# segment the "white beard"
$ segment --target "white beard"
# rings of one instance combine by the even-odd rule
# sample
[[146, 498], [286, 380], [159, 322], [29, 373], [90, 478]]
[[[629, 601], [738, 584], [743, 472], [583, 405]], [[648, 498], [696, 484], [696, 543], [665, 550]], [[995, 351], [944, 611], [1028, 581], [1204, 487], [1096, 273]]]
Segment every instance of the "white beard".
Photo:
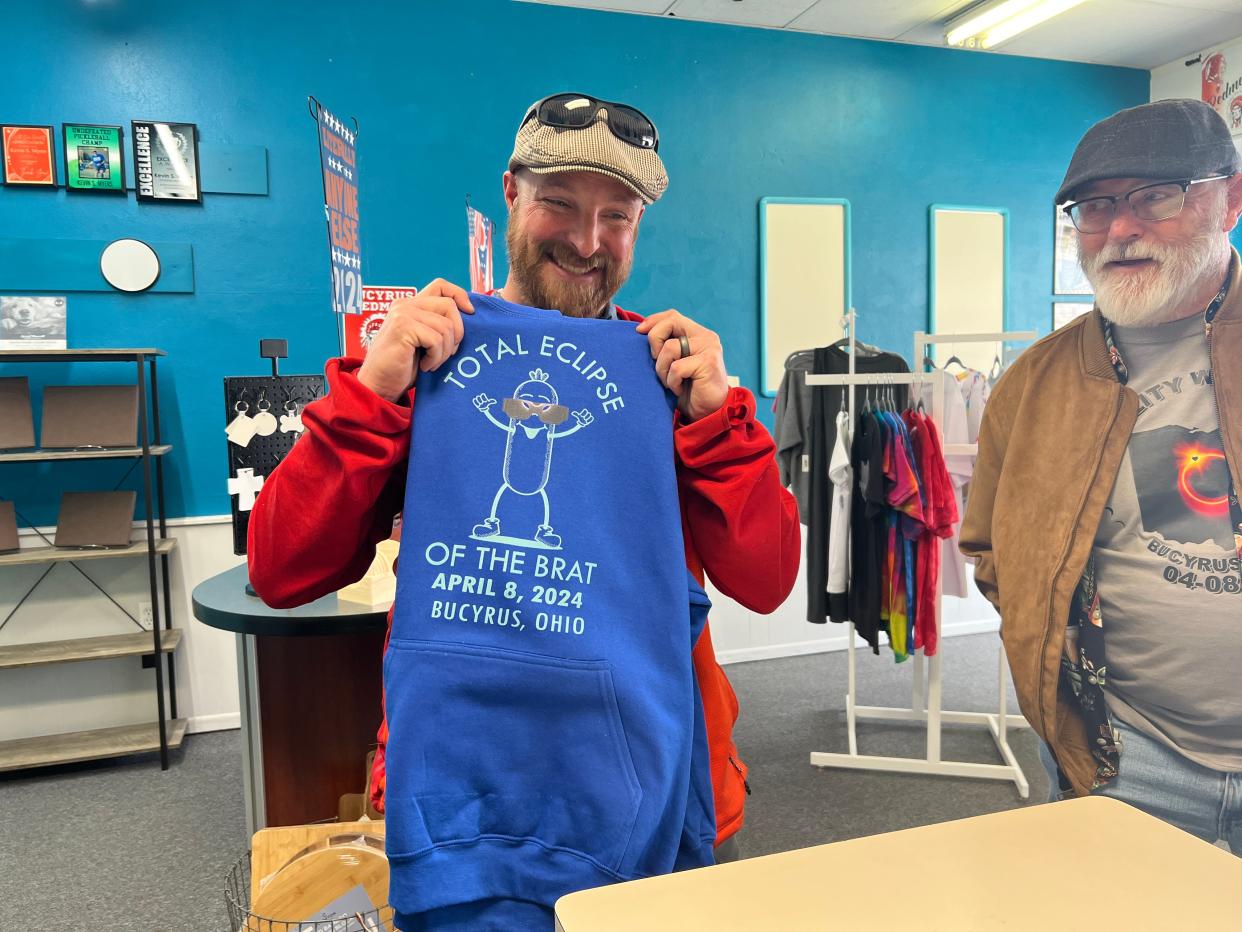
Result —
[[[1102, 314], [1111, 321], [1121, 326], [1151, 326], [1176, 319], [1178, 309], [1202, 287], [1205, 277], [1216, 275], [1227, 262], [1230, 248], [1227, 237], [1220, 232], [1224, 207], [1222, 203], [1220, 211], [1214, 211], [1202, 229], [1182, 244], [1172, 245], [1135, 241], [1123, 244], [1108, 244], [1092, 257], [1080, 256], [1080, 263], [1086, 276], [1094, 288], [1097, 304]], [[1105, 264], [1118, 260], [1140, 258], [1155, 259], [1155, 265], [1139, 273], [1107, 269]]]

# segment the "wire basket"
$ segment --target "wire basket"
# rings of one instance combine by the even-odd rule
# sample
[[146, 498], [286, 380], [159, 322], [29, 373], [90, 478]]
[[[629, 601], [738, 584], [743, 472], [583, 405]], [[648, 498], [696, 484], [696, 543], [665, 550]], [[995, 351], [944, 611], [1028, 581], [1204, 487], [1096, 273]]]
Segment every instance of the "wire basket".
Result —
[[252, 872], [251, 867], [251, 855], [248, 851], [231, 868], [226, 878], [225, 893], [231, 932], [398, 932], [394, 923], [394, 911], [389, 905], [333, 919], [299, 921], [274, 919], [258, 915], [251, 911]]

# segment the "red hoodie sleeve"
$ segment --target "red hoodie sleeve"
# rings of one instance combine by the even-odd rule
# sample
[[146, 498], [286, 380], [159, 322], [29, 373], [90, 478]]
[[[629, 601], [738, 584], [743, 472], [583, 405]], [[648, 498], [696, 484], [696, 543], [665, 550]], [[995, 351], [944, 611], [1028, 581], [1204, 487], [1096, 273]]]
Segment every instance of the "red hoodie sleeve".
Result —
[[303, 409], [305, 430], [285, 459], [267, 478], [255, 502], [248, 525], [249, 580], [263, 601], [274, 608], [287, 608], [306, 603], [360, 579], [373, 560], [375, 544], [391, 535], [393, 519], [403, 505], [413, 391], [404, 405], [387, 402], [357, 380], [360, 359], [332, 359], [325, 368], [330, 393]]
[[772, 437], [754, 417], [756, 400], [746, 388], [734, 387], [719, 411], [691, 424], [681, 424], [679, 415], [674, 436], [678, 478], [689, 536], [708, 576], [719, 590], [747, 608], [765, 614], [774, 611], [787, 598], [795, 581], [800, 559], [800, 532], [797, 504], [792, 494], [781, 485]]

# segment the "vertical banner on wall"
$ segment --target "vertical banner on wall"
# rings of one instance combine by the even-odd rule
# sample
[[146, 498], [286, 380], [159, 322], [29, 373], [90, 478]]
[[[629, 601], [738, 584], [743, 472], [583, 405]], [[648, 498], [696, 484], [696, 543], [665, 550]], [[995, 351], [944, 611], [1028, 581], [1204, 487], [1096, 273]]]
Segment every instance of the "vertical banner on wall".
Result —
[[493, 222], [479, 211], [467, 204], [470, 286], [472, 291], [479, 293], [487, 293], [493, 289], [493, 249], [495, 226]]
[[329, 235], [332, 278], [332, 298], [334, 311], [339, 314], [358, 314], [362, 312], [361, 253], [360, 245], [356, 148], [356, 129], [351, 129], [311, 97], [318, 125], [326, 216]]
[[399, 298], [412, 297], [417, 294], [417, 288], [409, 287], [365, 285], [363, 289], [362, 300], [362, 313], [347, 315], [343, 318], [345, 327], [345, 355], [357, 358], [364, 358], [387, 314], [391, 303]]

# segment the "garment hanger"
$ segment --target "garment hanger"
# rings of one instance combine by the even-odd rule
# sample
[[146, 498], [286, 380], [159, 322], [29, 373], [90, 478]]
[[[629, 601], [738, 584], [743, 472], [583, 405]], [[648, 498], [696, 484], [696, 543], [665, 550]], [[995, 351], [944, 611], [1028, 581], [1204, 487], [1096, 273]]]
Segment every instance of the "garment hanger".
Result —
[[787, 370], [798, 360], [803, 357], [812, 355], [815, 351], [813, 348], [797, 350], [788, 355], [784, 363], [784, 368]]
[[[885, 351], [866, 343], [856, 340], [854, 342], [855, 351], [858, 355], [871, 356], [875, 356], [882, 355]], [[850, 341], [848, 337], [844, 337], [830, 344], [828, 348], [844, 349], [848, 351]]]
[[955, 363], [965, 371], [969, 371], [969, 367], [964, 364], [957, 355], [952, 355], [944, 364], [943, 368], [947, 370], [949, 366], [953, 365]]
[[994, 358], [992, 366], [989, 371], [987, 378], [990, 384], [994, 384], [1003, 373], [1004, 369], [1000, 354], [998, 352]]
[[[844, 349], [848, 350], [852, 325], [851, 314], [841, 319], [844, 327], [844, 336], [828, 346], [828, 348]], [[884, 352], [878, 348], [859, 340], [855, 336], [854, 343], [855, 353], [859, 355], [880, 355]]]

